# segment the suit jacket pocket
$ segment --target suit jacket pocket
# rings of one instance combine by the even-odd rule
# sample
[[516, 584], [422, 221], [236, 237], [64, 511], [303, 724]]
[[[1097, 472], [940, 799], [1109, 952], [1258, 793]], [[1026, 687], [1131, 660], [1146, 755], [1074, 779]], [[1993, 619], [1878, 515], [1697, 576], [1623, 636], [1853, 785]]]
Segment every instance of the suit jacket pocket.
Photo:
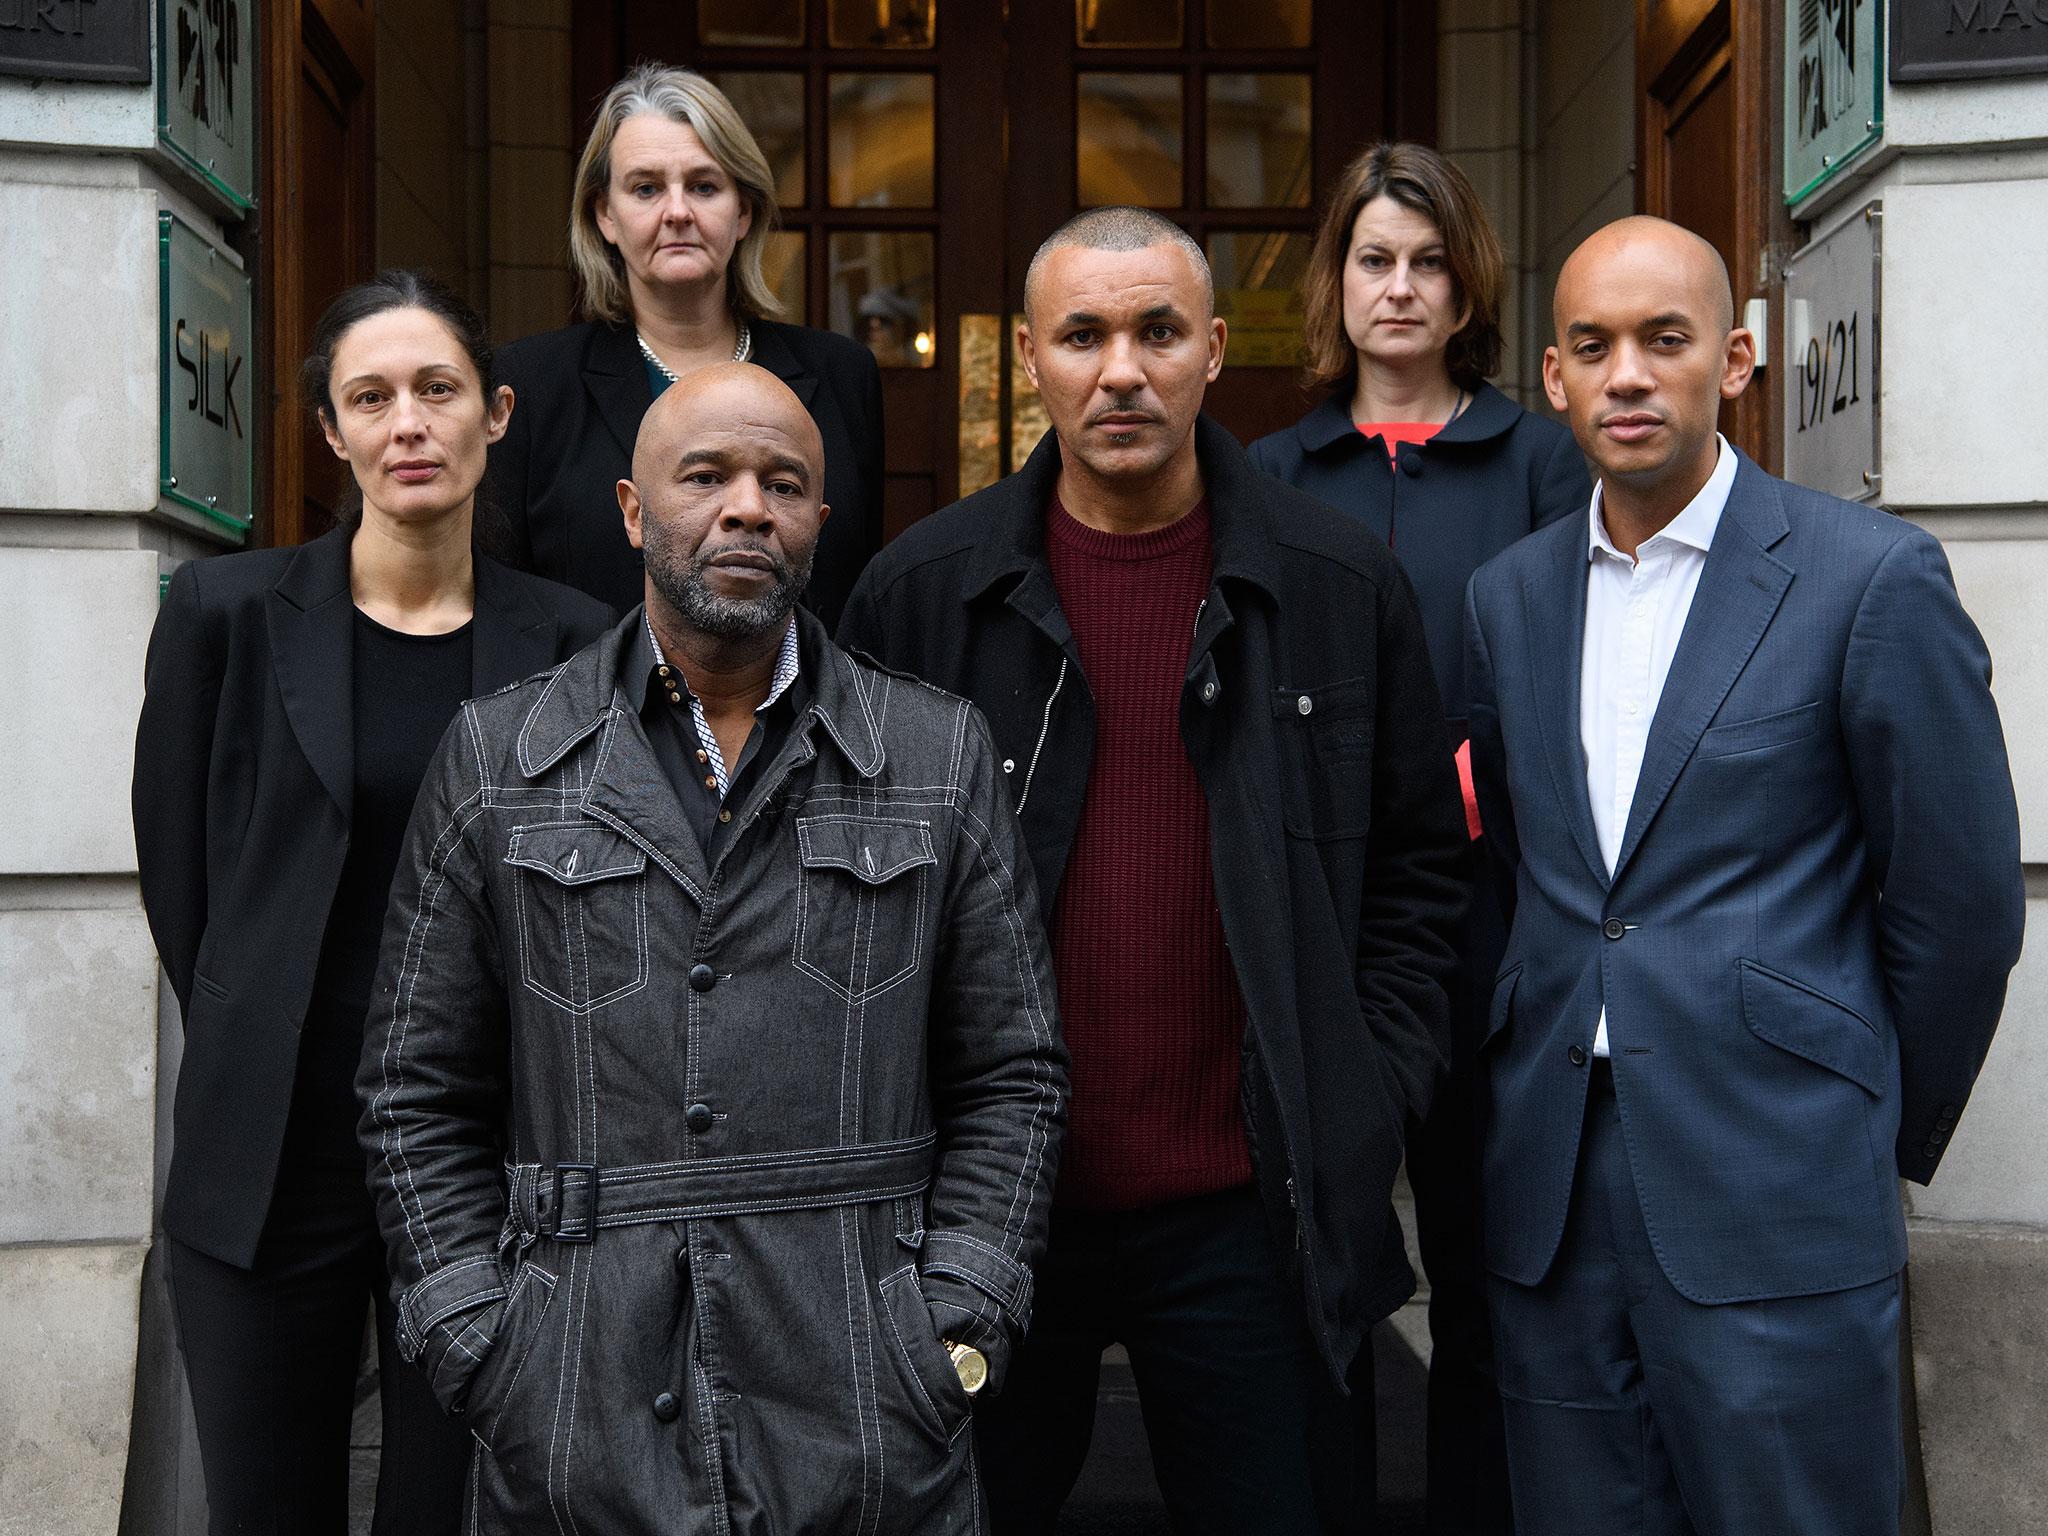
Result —
[[1883, 1093], [1889, 1077], [1889, 1046], [1861, 1014], [1815, 989], [1745, 958], [1738, 963], [1744, 1020], [1753, 1034], [1770, 1044], [1834, 1072], [1876, 1097]]
[[1718, 757], [1760, 751], [1794, 742], [1813, 734], [1819, 722], [1820, 705], [1818, 701], [1757, 718], [1714, 725], [1701, 734], [1695, 752], [1696, 757]]
[[584, 1012], [613, 1003], [646, 985], [648, 970], [644, 850], [613, 829], [592, 821], [519, 826], [511, 832], [503, 863], [512, 867], [521, 982], [530, 991], [572, 1012]]

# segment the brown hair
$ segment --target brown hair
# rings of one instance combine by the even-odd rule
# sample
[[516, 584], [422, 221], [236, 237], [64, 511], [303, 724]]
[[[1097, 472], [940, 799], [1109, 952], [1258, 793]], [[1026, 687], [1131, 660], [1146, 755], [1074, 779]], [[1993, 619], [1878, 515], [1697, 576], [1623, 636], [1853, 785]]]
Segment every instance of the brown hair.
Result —
[[775, 318], [782, 308], [762, 271], [763, 250], [777, 221], [773, 174], [753, 135], [727, 97], [703, 75], [649, 61], [641, 63], [611, 88], [598, 108], [577, 168], [569, 229], [570, 260], [578, 280], [582, 310], [590, 318], [618, 323], [630, 318], [631, 308], [623, 261], [597, 225], [596, 206], [609, 192], [612, 142], [620, 126], [633, 115], [647, 113], [690, 127], [737, 187], [752, 224], [737, 245], [727, 266], [728, 300], [737, 316]]
[[1454, 382], [1470, 390], [1500, 369], [1504, 347], [1498, 315], [1505, 270], [1504, 252], [1474, 188], [1462, 171], [1432, 148], [1409, 142], [1380, 142], [1361, 152], [1345, 169], [1327, 203], [1315, 237], [1303, 286], [1307, 382], [1316, 386], [1338, 386], [1355, 375], [1357, 360], [1343, 321], [1343, 276], [1353, 227], [1363, 206], [1384, 195], [1431, 220], [1441, 233], [1458, 303], [1470, 307], [1466, 322], [1446, 345], [1445, 363]]

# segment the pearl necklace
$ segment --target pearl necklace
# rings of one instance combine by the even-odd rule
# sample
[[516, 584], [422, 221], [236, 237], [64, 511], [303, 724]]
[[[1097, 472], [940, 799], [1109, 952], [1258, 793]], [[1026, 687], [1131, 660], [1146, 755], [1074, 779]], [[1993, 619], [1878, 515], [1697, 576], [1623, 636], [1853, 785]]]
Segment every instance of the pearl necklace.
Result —
[[[672, 384], [678, 381], [678, 375], [665, 364], [636, 329], [636, 340], [644, 358]], [[745, 362], [751, 357], [751, 333], [746, 321], [740, 320], [738, 335], [731, 362]]]

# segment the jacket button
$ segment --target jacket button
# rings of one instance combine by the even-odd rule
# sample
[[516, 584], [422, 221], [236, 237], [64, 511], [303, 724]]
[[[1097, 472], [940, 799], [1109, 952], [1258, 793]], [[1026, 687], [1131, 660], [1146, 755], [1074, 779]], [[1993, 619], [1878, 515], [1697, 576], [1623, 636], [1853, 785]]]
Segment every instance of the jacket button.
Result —
[[1958, 1108], [1952, 1104], [1943, 1106], [1939, 1112], [1938, 1117], [1939, 1123], [1945, 1127], [1952, 1127], [1958, 1116]]
[[1403, 473], [1412, 478], [1420, 477], [1423, 471], [1423, 465], [1420, 452], [1404, 444], [1398, 454], [1400, 467]]
[[1603, 925], [1602, 931], [1605, 937], [1611, 941], [1620, 940], [1626, 932], [1626, 926], [1619, 918], [1609, 918]]
[[1313, 711], [1313, 700], [1305, 694], [1298, 697], [1296, 706], [1299, 714], [1303, 716], [1309, 716]]
[[1577, 1044], [1572, 1044], [1568, 1050], [1568, 1059], [1574, 1067], [1584, 1066], [1587, 1060], [1587, 1053], [1584, 1048]]
[[1201, 697], [1204, 703], [1210, 703], [1214, 701], [1218, 691], [1218, 685], [1212, 680], [1204, 683], [1201, 690]]
[[688, 981], [691, 988], [699, 992], [707, 992], [716, 984], [716, 973], [708, 964], [698, 963], [692, 967], [688, 975]]
[[673, 1423], [680, 1415], [680, 1403], [677, 1397], [672, 1393], [665, 1391], [656, 1395], [652, 1402], [652, 1410], [656, 1418], [663, 1423]]
[[698, 1102], [688, 1106], [685, 1112], [685, 1122], [688, 1129], [694, 1134], [703, 1134], [712, 1129], [715, 1118], [712, 1108], [706, 1103]]

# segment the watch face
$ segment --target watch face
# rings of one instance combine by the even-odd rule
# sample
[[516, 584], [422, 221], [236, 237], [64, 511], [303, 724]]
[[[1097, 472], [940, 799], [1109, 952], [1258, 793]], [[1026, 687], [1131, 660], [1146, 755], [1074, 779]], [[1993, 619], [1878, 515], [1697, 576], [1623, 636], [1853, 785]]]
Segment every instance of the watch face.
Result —
[[976, 1393], [985, 1385], [988, 1374], [987, 1361], [981, 1351], [965, 1344], [954, 1344], [949, 1349], [962, 1387], [970, 1396]]

